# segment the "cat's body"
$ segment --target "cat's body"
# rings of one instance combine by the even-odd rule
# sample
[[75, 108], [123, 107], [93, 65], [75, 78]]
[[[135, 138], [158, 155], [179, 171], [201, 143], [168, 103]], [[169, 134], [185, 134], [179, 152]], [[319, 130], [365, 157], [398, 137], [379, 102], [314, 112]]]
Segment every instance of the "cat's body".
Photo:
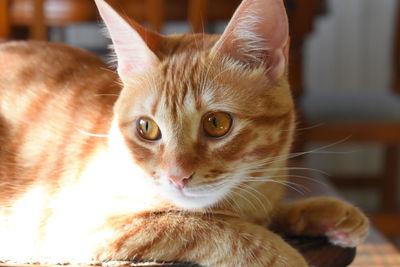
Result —
[[[356, 245], [365, 237], [367, 225], [365, 217], [352, 206], [331, 199], [315, 199], [288, 205], [281, 204], [286, 180], [286, 162], [293, 136], [295, 115], [283, 62], [287, 60], [287, 35], [275, 36], [278, 49], [270, 55], [267, 75], [264, 65], [257, 62], [260, 51], [253, 48], [248, 53], [258, 52], [252, 57], [242, 57], [240, 49], [235, 51], [232, 58], [216, 53], [216, 49], [229, 50], [229, 45], [239, 41], [232, 39], [227, 46], [221, 40], [230, 39], [231, 32], [223, 37], [209, 35], [178, 35], [162, 38], [152, 33], [143, 34], [136, 24], [131, 25], [137, 32], [128, 29], [103, 1], [97, 2], [114, 41], [118, 58], [118, 72], [123, 82], [98, 59], [89, 53], [62, 45], [34, 42], [8, 43], [0, 46], [0, 239], [8, 241], [0, 243], [0, 260], [85, 262], [95, 260], [155, 259], [189, 261], [211, 266], [306, 266], [304, 259], [278, 236], [264, 227], [273, 223], [289, 234], [328, 235], [332, 241], [342, 245]], [[281, 12], [281, 3], [277, 0], [249, 0], [241, 6], [246, 10], [265, 1]], [[123, 32], [136, 42], [131, 45], [140, 52], [127, 55], [123, 37], [119, 38], [118, 32]], [[231, 124], [205, 133], [207, 127], [220, 123], [220, 119]], [[209, 124], [205, 119], [210, 113], [214, 116]], [[153, 52], [139, 38], [147, 35], [147, 45]], [[248, 61], [251, 65], [243, 64], [233, 58]], [[321, 205], [328, 210], [320, 212]], [[283, 22], [274, 25], [287, 25]]]
[[[116, 76], [96, 57], [86, 52], [61, 45], [35, 42], [28, 43], [17, 42], [4, 44], [0, 47], [1, 69], [0, 103], [1, 108], [0, 123], [1, 132], [0, 199], [1, 203], [0, 212], [0, 235], [15, 241], [0, 245], [0, 254], [10, 250], [21, 256], [28, 252], [37, 255], [31, 242], [42, 238], [47, 232], [46, 220], [58, 212], [66, 213], [66, 220], [80, 222], [76, 215], [71, 214], [72, 210], [79, 211], [83, 196], [77, 190], [72, 193], [65, 192], [80, 182], [79, 178], [94, 154], [105, 142], [106, 138], [96, 138], [86, 135], [79, 131], [98, 132], [107, 133], [112, 117], [112, 109], [116, 96], [106, 96], [102, 94], [119, 94]], [[57, 207], [68, 203], [54, 203], [45, 200], [61, 198], [63, 194], [73, 194], [65, 197], [71, 203], [71, 207]], [[90, 199], [90, 191], [84, 194]], [[56, 231], [61, 235], [67, 232]], [[13, 248], [14, 244], [20, 249]]]

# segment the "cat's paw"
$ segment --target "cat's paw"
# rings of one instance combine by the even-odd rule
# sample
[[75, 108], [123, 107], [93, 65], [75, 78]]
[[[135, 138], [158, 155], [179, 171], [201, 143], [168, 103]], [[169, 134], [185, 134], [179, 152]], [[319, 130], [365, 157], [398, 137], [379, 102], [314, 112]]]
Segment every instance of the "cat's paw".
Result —
[[368, 230], [369, 226], [368, 220], [364, 214], [358, 209], [353, 206], [343, 203], [341, 214], [335, 218], [336, 217], [332, 216], [331, 220], [324, 225], [325, 236], [327, 236], [331, 243], [344, 247], [355, 247], [362, 243], [366, 238], [368, 234]]
[[369, 222], [366, 216], [357, 208], [347, 203], [335, 199], [327, 198], [314, 198], [302, 203], [295, 208], [296, 212], [292, 213], [296, 217], [294, 228], [298, 234], [315, 235], [325, 235], [333, 244], [344, 247], [354, 247], [362, 243], [366, 238], [368, 234]]

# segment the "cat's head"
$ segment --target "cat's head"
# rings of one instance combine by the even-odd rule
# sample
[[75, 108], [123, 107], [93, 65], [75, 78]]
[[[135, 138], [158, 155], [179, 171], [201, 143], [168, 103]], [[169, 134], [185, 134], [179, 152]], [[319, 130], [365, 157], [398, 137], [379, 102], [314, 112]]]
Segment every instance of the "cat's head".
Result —
[[177, 206], [185, 208], [201, 208], [213, 205], [245, 184], [263, 182], [257, 180], [264, 169], [279, 161], [284, 163], [292, 138], [294, 114], [291, 96], [286, 76], [289, 40], [287, 18], [282, 0], [244, 0], [234, 15], [222, 36], [197, 34], [162, 36], [147, 30], [117, 13], [102, 0], [96, 0], [100, 12], [110, 34], [117, 58], [118, 72], [124, 86], [115, 108], [115, 119], [133, 161], [143, 169], [155, 185], [160, 194]]

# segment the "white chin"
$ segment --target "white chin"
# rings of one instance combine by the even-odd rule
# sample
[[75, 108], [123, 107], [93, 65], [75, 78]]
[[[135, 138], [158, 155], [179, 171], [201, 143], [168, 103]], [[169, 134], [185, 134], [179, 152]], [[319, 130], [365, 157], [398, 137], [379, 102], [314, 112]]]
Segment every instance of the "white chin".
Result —
[[170, 199], [175, 205], [181, 208], [190, 209], [197, 209], [206, 208], [211, 206], [217, 203], [220, 199], [221, 198], [216, 198], [212, 196], [206, 197], [192, 197], [183, 196], [179, 197], [174, 197]]
[[172, 203], [181, 208], [188, 209], [197, 209], [206, 208], [211, 206], [217, 203], [228, 193], [229, 189], [227, 188], [211, 194], [204, 194], [198, 195], [200, 194], [193, 193], [184, 189], [183, 192], [176, 190], [168, 190], [166, 193], [165, 190], [162, 194], [165, 198], [169, 199]]

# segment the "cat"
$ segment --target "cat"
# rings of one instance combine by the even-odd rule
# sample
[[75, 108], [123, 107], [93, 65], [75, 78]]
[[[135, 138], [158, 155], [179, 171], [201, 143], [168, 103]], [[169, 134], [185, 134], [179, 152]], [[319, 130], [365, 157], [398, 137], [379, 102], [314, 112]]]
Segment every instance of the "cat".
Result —
[[163, 36], [145, 29], [135, 22], [117, 12], [103, 0], [95, 0], [111, 38], [117, 61], [117, 72], [112, 71], [99, 59], [88, 52], [61, 44], [40, 42], [7, 42], [0, 46], [0, 260], [20, 262], [58, 262], [81, 263], [117, 260], [155, 260], [194, 262], [206, 266], [307, 266], [305, 259], [279, 236], [266, 227], [271, 226], [286, 234], [327, 236], [331, 242], [343, 246], [356, 246], [364, 240], [368, 231], [368, 220], [360, 210], [349, 204], [330, 198], [313, 198], [291, 203], [283, 203], [289, 153], [295, 127], [295, 112], [287, 77], [289, 41], [288, 21], [282, 0], [243, 0], [222, 35], [186, 34]]

